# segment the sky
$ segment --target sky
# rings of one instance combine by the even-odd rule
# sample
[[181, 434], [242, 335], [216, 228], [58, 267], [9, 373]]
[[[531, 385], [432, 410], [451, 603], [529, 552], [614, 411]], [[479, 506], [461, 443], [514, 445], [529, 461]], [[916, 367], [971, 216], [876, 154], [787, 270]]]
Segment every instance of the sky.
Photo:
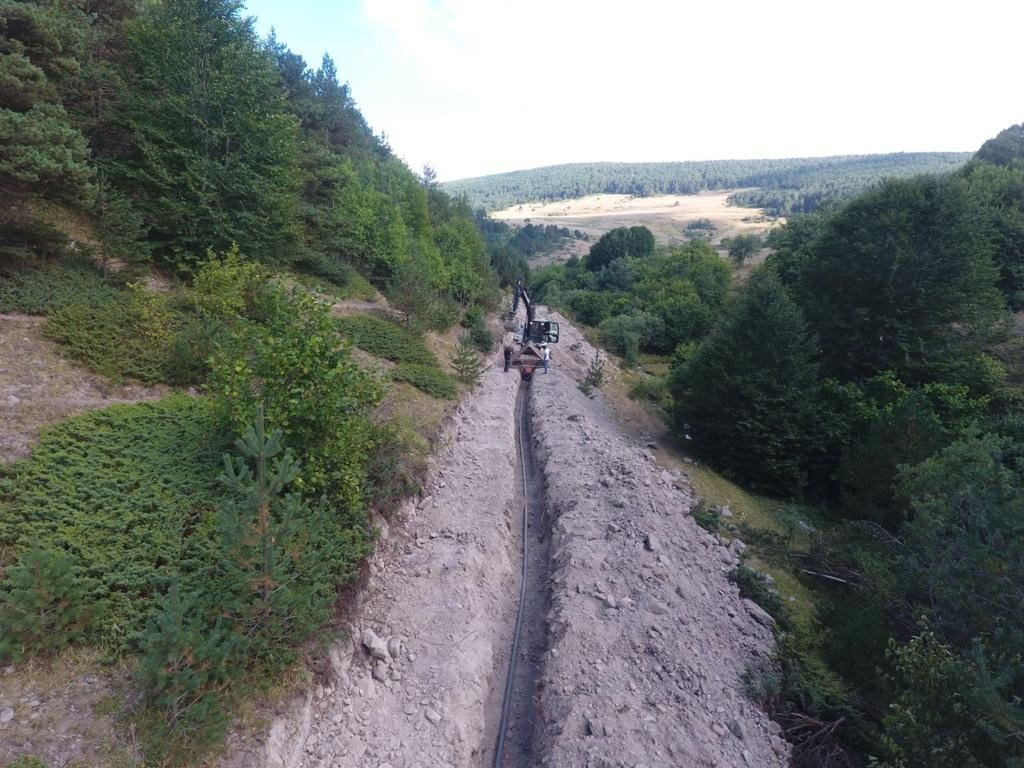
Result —
[[1024, 27], [1024, 1], [1005, 0], [589, 0], [247, 0], [261, 35], [270, 31], [315, 67], [329, 53], [368, 123], [416, 173], [429, 163], [442, 181], [570, 162], [691, 160], [794, 157], [912, 151], [971, 151], [1006, 127], [1024, 122], [1020, 32]]

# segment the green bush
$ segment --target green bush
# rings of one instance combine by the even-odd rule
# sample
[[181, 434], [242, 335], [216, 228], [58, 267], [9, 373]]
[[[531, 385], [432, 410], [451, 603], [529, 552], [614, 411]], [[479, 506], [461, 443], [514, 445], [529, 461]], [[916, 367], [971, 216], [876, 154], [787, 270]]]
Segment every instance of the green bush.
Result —
[[327, 307], [305, 294], [274, 287], [265, 292], [264, 322], [241, 321], [232, 328], [232, 339], [214, 358], [209, 388], [227, 414], [234, 431], [241, 432], [254, 421], [258, 407], [264, 408], [268, 427], [282, 430], [288, 443], [295, 446], [304, 469], [296, 485], [303, 491], [326, 491], [344, 508], [359, 508], [362, 502], [363, 467], [371, 447], [369, 412], [383, 394], [378, 380], [357, 366], [346, 348], [339, 346]]
[[44, 315], [71, 304], [106, 306], [115, 301], [124, 297], [125, 291], [104, 278], [98, 269], [83, 258], [59, 263], [44, 264], [40, 267], [16, 272], [9, 276], [0, 277], [0, 312]]
[[480, 308], [473, 306], [468, 309], [460, 325], [469, 331], [469, 336], [472, 343], [481, 353], [486, 354], [494, 347], [494, 338], [487, 324], [485, 316]]
[[465, 334], [460, 338], [458, 347], [452, 363], [459, 381], [464, 384], [471, 387], [475, 386], [479, 381], [483, 368], [480, 358], [474, 346], [473, 340], [469, 334]]
[[163, 382], [169, 379], [168, 367], [170, 352], [177, 334], [185, 325], [187, 315], [167, 296], [138, 290], [132, 294], [112, 297], [95, 304], [76, 303], [60, 307], [50, 314], [44, 327], [44, 333], [62, 346], [66, 356], [115, 381], [134, 379], [146, 382]]
[[158, 402], [116, 406], [74, 417], [44, 432], [30, 458], [5, 468], [0, 475], [0, 545], [24, 551], [37, 542], [46, 549], [65, 550], [78, 566], [88, 603], [107, 602], [104, 621], [90, 626], [85, 637], [119, 651], [135, 649], [158, 596], [182, 569], [194, 572], [206, 559], [213, 538], [212, 511], [223, 494], [217, 482], [221, 454], [226, 441], [219, 417], [206, 402], [180, 394]]
[[354, 315], [335, 319], [335, 326], [341, 335], [351, 340], [354, 345], [369, 353], [400, 364], [405, 363], [425, 366], [438, 365], [437, 358], [426, 346], [422, 338], [403, 328], [385, 320], [367, 315]]
[[395, 367], [391, 372], [392, 379], [408, 383], [433, 397], [441, 399], [454, 399], [458, 394], [458, 388], [452, 377], [442, 371], [436, 365], [423, 365], [403, 363]]
[[667, 377], [663, 376], [645, 376], [633, 384], [629, 393], [631, 399], [649, 402], [664, 408], [668, 408], [671, 402], [671, 398], [668, 386]]

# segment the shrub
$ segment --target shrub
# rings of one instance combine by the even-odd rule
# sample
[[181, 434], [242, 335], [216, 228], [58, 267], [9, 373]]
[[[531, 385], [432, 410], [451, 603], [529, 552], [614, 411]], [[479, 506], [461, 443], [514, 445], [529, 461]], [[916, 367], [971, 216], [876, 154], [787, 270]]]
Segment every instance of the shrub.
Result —
[[468, 309], [461, 323], [462, 327], [468, 329], [471, 342], [481, 353], [486, 354], [491, 350], [494, 344], [494, 339], [482, 311], [477, 307], [473, 306]]
[[632, 314], [615, 316], [602, 321], [599, 327], [602, 341], [609, 350], [621, 356], [626, 365], [632, 366], [637, 363], [641, 347], [648, 346], [654, 340], [665, 333], [664, 322], [656, 316], [642, 312]]
[[458, 388], [452, 377], [440, 370], [437, 366], [402, 363], [395, 367], [391, 372], [392, 379], [408, 383], [433, 397], [441, 399], [454, 399], [458, 394]]
[[167, 296], [148, 293], [140, 289], [131, 294], [112, 297], [95, 304], [78, 303], [62, 306], [51, 313], [44, 327], [44, 334], [63, 346], [66, 356], [115, 381], [131, 378], [146, 382], [168, 381], [168, 359], [177, 333], [184, 326], [186, 316]]
[[593, 390], [600, 387], [604, 382], [605, 378], [605, 359], [599, 352], [595, 350], [594, 357], [587, 369], [583, 380], [579, 386], [580, 390], [588, 397], [592, 397]]
[[341, 335], [351, 340], [354, 345], [369, 353], [397, 363], [406, 363], [427, 366], [439, 364], [436, 357], [426, 346], [421, 337], [388, 321], [367, 315], [353, 315], [336, 319], [334, 325]]
[[97, 268], [85, 259], [75, 259], [64, 262], [44, 264], [38, 268], [26, 269], [5, 277], [0, 277], [0, 312], [44, 315], [71, 304], [98, 305], [105, 306], [124, 296], [124, 291], [105, 279]]
[[77, 416], [43, 432], [31, 457], [4, 470], [0, 478], [0, 545], [24, 549], [36, 542], [46, 550], [65, 550], [76, 564], [88, 603], [107, 602], [104, 620], [87, 626], [86, 637], [120, 652], [133, 649], [155, 606], [155, 599], [182, 569], [197, 571], [196, 563], [205, 563], [213, 535], [210, 513], [223, 493], [216, 484], [221, 452], [226, 443], [218, 417], [208, 403], [180, 394], [158, 402], [116, 406]]
[[297, 446], [303, 469], [296, 486], [305, 491], [326, 491], [342, 506], [360, 507], [362, 500], [363, 467], [370, 445], [368, 414], [383, 394], [378, 380], [357, 366], [346, 348], [339, 347], [328, 308], [302, 293], [292, 293], [278, 287], [267, 290], [264, 323], [239, 322], [232, 329], [232, 341], [214, 357], [210, 388], [236, 432], [241, 432], [254, 421], [258, 407], [264, 407], [268, 426], [282, 431], [288, 444]]
[[664, 408], [668, 408], [671, 400], [666, 376], [645, 376], [633, 384], [628, 395], [633, 399], [644, 401], [657, 405]]

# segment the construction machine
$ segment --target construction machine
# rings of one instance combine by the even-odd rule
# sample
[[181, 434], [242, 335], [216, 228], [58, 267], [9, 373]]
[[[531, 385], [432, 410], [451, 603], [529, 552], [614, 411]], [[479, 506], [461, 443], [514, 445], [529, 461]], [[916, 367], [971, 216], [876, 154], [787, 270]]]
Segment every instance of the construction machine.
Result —
[[[510, 365], [519, 369], [523, 379], [530, 379], [535, 369], [543, 366], [543, 346], [559, 342], [559, 326], [557, 322], [535, 319], [535, 306], [522, 283], [522, 278], [518, 278], [515, 287], [511, 311], [503, 316], [505, 330], [514, 331], [513, 341], [517, 349], [513, 352]], [[521, 300], [526, 310], [526, 323], [519, 326], [518, 309]]]

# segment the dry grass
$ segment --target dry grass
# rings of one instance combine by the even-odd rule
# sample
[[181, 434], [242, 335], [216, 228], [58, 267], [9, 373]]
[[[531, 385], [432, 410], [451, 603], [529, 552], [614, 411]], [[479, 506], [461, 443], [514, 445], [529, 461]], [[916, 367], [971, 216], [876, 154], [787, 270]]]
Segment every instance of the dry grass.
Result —
[[680, 244], [689, 241], [685, 225], [698, 219], [709, 219], [716, 228], [710, 241], [714, 247], [721, 248], [721, 239], [749, 233], [763, 235], [785, 221], [766, 221], [763, 210], [727, 205], [728, 196], [739, 190], [728, 190], [689, 195], [666, 195], [647, 197], [603, 194], [545, 204], [538, 203], [521, 205], [490, 214], [494, 218], [521, 225], [529, 221], [535, 224], [553, 224], [583, 231], [591, 237], [589, 242], [574, 240], [558, 252], [543, 255], [532, 262], [536, 265], [562, 261], [574, 254], [583, 256], [601, 235], [617, 227], [640, 225], [648, 227], [660, 244]]

